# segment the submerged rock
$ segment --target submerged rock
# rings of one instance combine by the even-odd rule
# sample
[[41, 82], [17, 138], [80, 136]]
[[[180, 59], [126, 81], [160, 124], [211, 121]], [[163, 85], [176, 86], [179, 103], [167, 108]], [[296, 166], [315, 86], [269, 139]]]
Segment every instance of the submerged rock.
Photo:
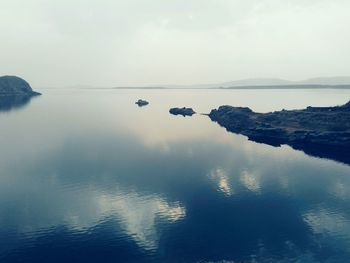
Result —
[[145, 106], [149, 104], [149, 102], [145, 100], [140, 99], [134, 103], [136, 104], [140, 107]]
[[1, 77], [0, 78], [0, 96], [32, 96], [41, 95], [40, 93], [33, 91], [29, 84], [24, 80], [21, 78], [14, 76], [3, 76]]
[[170, 113], [174, 115], [191, 116], [196, 113], [195, 112], [192, 108], [181, 107], [183, 108], [171, 108], [169, 111]]
[[217, 109], [212, 110], [209, 115], [212, 120], [218, 123], [229, 131], [245, 135], [251, 140], [276, 146], [283, 144], [287, 144], [296, 149], [302, 150], [311, 155], [328, 158], [341, 161], [350, 164], [350, 102], [342, 106], [330, 107], [308, 107], [302, 110], [285, 110], [267, 113], [257, 113], [248, 108], [226, 106], [222, 106]]

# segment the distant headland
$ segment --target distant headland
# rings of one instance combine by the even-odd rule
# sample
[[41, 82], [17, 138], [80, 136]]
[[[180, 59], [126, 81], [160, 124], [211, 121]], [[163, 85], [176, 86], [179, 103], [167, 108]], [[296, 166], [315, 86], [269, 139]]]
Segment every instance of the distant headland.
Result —
[[1, 76], [0, 79], [0, 96], [18, 96], [29, 97], [33, 96], [42, 95], [39, 93], [34, 91], [31, 87], [28, 82], [21, 78], [16, 76]]

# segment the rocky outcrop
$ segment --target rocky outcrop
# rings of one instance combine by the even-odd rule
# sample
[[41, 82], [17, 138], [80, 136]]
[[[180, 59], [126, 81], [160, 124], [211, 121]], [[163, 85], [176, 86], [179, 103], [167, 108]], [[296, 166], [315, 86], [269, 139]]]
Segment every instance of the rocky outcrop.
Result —
[[285, 110], [267, 113], [257, 113], [248, 108], [244, 107], [221, 106], [217, 109], [212, 110], [209, 115], [212, 120], [218, 123], [229, 131], [245, 135], [251, 140], [276, 146], [283, 144], [287, 144], [296, 149], [300, 149], [307, 153], [312, 155], [334, 159], [350, 164], [350, 102], [342, 106], [330, 107], [308, 107], [302, 110]]
[[170, 114], [177, 115], [187, 116], [191, 116], [196, 113], [195, 112], [192, 108], [181, 107], [183, 108], [172, 108], [169, 110]]
[[145, 100], [140, 99], [134, 103], [136, 104], [140, 107], [145, 106], [149, 104], [149, 102]]
[[24, 80], [21, 78], [14, 76], [3, 76], [1, 77], [0, 78], [0, 96], [33, 96], [40, 95], [40, 93], [33, 91], [29, 84]]

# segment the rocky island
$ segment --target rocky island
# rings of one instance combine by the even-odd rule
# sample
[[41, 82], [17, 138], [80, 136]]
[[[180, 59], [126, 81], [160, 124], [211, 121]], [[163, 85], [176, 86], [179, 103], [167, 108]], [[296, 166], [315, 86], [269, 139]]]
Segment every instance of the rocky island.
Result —
[[140, 99], [134, 103], [136, 104], [140, 107], [145, 106], [149, 104], [149, 102], [145, 100]]
[[29, 84], [21, 78], [14, 76], [2, 76], [0, 79], [0, 111], [9, 111], [13, 109], [17, 109], [23, 107], [29, 103], [32, 97], [39, 95], [41, 95], [40, 93], [33, 91]]
[[192, 108], [181, 107], [183, 108], [171, 108], [169, 111], [170, 114], [177, 115], [181, 115], [185, 117], [186, 116], [191, 116], [196, 113], [195, 112]]
[[315, 156], [333, 159], [339, 161], [350, 164], [350, 101], [344, 105], [332, 107], [310, 107], [300, 110], [285, 110], [266, 113], [261, 113], [253, 112], [250, 108], [244, 107], [221, 106], [217, 109], [212, 110], [209, 115], [210, 119], [216, 122], [231, 132], [241, 134], [247, 136], [250, 140], [277, 146], [284, 144], [289, 145], [295, 149], [303, 150], [306, 153]]
[[30, 85], [26, 81], [21, 78], [14, 76], [3, 76], [1, 77], [0, 78], [0, 96], [23, 96], [28, 97], [32, 96], [41, 95], [40, 93], [33, 91]]

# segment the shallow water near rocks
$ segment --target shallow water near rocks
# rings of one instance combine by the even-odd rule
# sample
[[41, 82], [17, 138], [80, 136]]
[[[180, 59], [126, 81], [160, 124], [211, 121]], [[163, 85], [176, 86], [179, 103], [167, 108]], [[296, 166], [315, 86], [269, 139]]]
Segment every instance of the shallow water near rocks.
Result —
[[[350, 90], [133, 90], [41, 89], [43, 94], [18, 107], [8, 107], [0, 112], [0, 262], [206, 262], [227, 261], [264, 262], [346, 262], [350, 257], [350, 166], [330, 160], [312, 157], [286, 146], [274, 147], [249, 141], [243, 136], [229, 133], [204, 115], [197, 114], [190, 117], [175, 116], [168, 114], [171, 107], [191, 107], [198, 113], [206, 113], [221, 105], [247, 106], [259, 112], [287, 109], [299, 109], [308, 106], [329, 106], [345, 104], [350, 98]], [[139, 97], [151, 103], [141, 108], [134, 104]]]

